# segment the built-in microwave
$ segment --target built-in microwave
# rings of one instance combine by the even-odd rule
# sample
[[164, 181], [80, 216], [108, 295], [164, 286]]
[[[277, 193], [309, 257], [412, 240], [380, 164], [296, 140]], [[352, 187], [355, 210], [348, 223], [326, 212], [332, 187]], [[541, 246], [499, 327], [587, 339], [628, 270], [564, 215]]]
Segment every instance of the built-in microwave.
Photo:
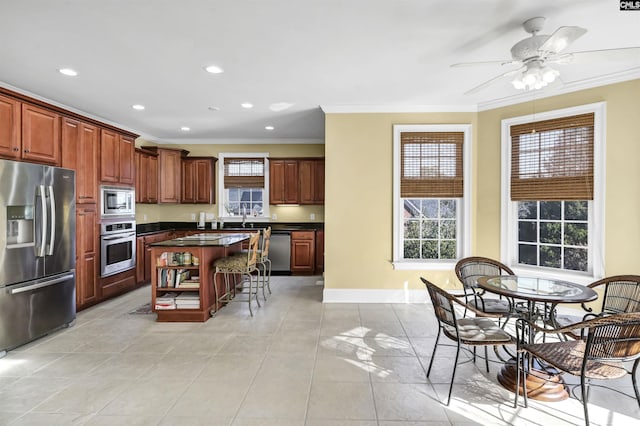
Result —
[[133, 188], [123, 187], [101, 186], [101, 215], [103, 218], [124, 217], [133, 217], [135, 214], [135, 191]]

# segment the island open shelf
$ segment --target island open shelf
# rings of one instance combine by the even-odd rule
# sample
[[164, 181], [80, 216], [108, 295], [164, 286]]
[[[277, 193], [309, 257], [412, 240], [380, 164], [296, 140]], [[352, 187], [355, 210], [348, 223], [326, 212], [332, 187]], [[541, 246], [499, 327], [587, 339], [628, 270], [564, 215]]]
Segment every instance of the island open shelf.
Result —
[[[155, 243], [151, 245], [152, 275], [151, 279], [152, 307], [157, 315], [157, 322], [206, 322], [221, 305], [216, 302], [212, 270], [214, 261], [241, 250], [242, 242], [249, 238], [249, 234], [204, 234]], [[224, 284], [220, 278], [217, 283], [219, 292], [224, 292]]]

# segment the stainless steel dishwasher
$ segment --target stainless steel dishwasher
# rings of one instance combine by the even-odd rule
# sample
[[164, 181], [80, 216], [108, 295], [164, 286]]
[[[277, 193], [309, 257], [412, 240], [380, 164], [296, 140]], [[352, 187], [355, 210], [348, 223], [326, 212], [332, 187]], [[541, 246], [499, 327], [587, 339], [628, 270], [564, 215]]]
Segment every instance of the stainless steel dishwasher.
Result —
[[270, 241], [269, 252], [269, 258], [272, 263], [272, 272], [283, 272], [290, 273], [291, 241], [291, 237], [290, 232], [278, 232], [276, 233], [272, 233]]

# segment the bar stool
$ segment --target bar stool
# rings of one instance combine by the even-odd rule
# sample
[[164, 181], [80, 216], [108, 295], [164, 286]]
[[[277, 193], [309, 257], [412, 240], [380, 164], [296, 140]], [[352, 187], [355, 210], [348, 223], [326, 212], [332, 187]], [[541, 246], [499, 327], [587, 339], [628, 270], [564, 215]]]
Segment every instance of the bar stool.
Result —
[[[227, 303], [233, 301], [244, 302], [248, 302], [250, 314], [253, 316], [251, 304], [252, 294], [254, 297], [259, 308], [260, 304], [258, 297], [258, 289], [260, 278], [260, 270], [257, 266], [258, 252], [258, 248], [260, 233], [250, 234], [249, 247], [247, 251], [224, 257], [214, 261], [214, 268], [213, 281], [216, 301]], [[244, 283], [244, 277], [248, 278], [248, 291], [244, 291], [246, 287], [243, 287], [242, 294], [247, 294], [247, 300], [241, 300], [236, 298], [236, 285], [230, 286], [229, 280], [229, 275], [233, 275], [235, 282], [235, 276], [239, 275]], [[217, 274], [224, 274], [225, 291], [223, 295], [218, 295]], [[254, 287], [254, 272], [256, 272], [255, 278], [256, 282]]]
[[[271, 271], [271, 262], [268, 256], [271, 232], [271, 227], [262, 230], [262, 237], [260, 240], [260, 245], [257, 252], [257, 266], [261, 267], [262, 279], [258, 284], [258, 287], [262, 289], [263, 299], [267, 300], [265, 289], [266, 288], [271, 295], [270, 283]], [[245, 256], [248, 250], [242, 250], [241, 252], [234, 254], [234, 256]]]

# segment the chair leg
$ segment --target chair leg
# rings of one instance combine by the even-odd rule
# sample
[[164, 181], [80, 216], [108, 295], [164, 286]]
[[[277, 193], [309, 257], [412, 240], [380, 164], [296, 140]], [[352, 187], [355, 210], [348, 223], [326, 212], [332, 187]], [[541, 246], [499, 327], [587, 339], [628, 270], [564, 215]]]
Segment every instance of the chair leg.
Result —
[[441, 330], [439, 327], [438, 330], [437, 336], [435, 341], [433, 350], [432, 354], [427, 373], [427, 378], [429, 377], [430, 373], [435, 357], [436, 351], [438, 344], [441, 332]]
[[258, 264], [261, 265], [263, 274], [262, 277], [262, 283], [261, 285], [263, 298], [266, 302], [267, 299], [265, 289], [266, 286], [267, 268], [266, 264], [263, 260], [262, 262]]
[[530, 364], [529, 354], [527, 352], [526, 357], [524, 353], [521, 357], [522, 367], [522, 375], [523, 383], [522, 385], [523, 389], [523, 393], [524, 407], [528, 409], [528, 404], [527, 381], [527, 377]]
[[516, 350], [516, 383], [515, 390], [514, 403], [513, 408], [517, 408], [518, 404], [518, 399], [520, 386], [521, 360], [522, 356], [520, 352]]
[[589, 392], [589, 388], [588, 384], [585, 379], [584, 374], [582, 374], [581, 377], [581, 382], [582, 400], [584, 413], [585, 425], [589, 426], [588, 406]]
[[488, 351], [488, 347], [486, 346], [484, 346], [485, 358], [486, 370], [488, 374], [489, 372], [489, 368]]
[[446, 405], [449, 406], [455, 377], [456, 369], [457, 367], [460, 350], [460, 343], [458, 340], [457, 345], [457, 349], [454, 363], [452, 375], [450, 384], [449, 389], [449, 391]]
[[632, 377], [632, 381], [637, 402], [640, 408], [640, 393], [638, 388], [637, 379], [637, 370], [638, 366], [640, 363], [640, 358], [636, 359], [633, 365], [631, 372]]
[[269, 294], [272, 294], [270, 287], [270, 279], [271, 277], [272, 267], [270, 259], [266, 258], [265, 260], [268, 265], [267, 287]]

